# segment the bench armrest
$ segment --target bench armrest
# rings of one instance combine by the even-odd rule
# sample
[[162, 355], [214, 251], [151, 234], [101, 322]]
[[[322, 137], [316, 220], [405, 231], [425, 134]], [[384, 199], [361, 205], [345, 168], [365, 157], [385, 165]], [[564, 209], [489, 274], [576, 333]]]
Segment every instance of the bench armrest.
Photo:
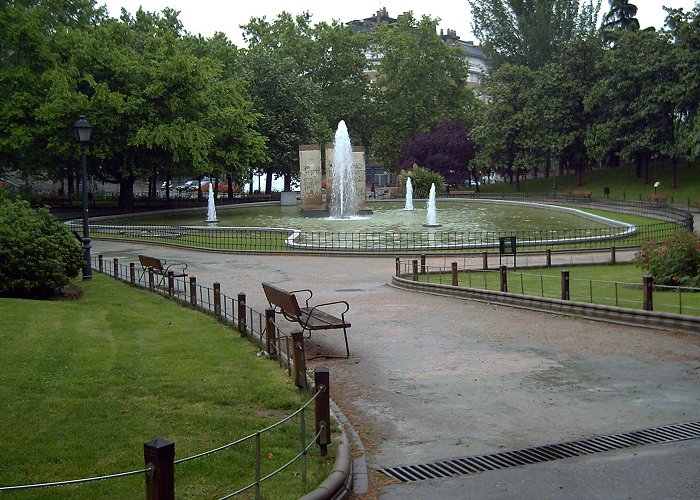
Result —
[[188, 267], [188, 263], [176, 262], [172, 262], [168, 264], [164, 258], [162, 261], [162, 267], [166, 273], [174, 272], [173, 268], [177, 268], [183, 275]]
[[349, 302], [342, 300], [341, 301], [337, 301], [319, 304], [314, 306], [309, 309], [309, 316], [313, 315], [313, 312], [317, 309], [327, 306], [340, 305], [344, 305], [345, 309], [340, 313], [342, 321], [345, 322], [344, 318], [344, 314], [349, 311]]
[[310, 307], [309, 302], [313, 296], [313, 292], [309, 289], [299, 289], [297, 290], [292, 290], [287, 293], [293, 294], [300, 293], [298, 292], [303, 292], [309, 296], [307, 297], [302, 299], [305, 301], [306, 307]]

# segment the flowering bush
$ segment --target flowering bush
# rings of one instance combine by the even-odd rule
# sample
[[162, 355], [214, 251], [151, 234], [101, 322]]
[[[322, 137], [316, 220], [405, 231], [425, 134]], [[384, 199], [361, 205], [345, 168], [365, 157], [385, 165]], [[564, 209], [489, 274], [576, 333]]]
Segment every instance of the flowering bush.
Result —
[[656, 284], [672, 286], [685, 286], [696, 287], [700, 286], [700, 238], [689, 232], [683, 231], [661, 243], [647, 242], [643, 245], [635, 258], [635, 264], [653, 277]]

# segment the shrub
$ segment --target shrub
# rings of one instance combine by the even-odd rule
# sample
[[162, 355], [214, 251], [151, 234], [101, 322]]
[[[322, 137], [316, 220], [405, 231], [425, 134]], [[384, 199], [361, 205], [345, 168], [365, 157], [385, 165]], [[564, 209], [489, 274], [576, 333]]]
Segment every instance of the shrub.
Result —
[[436, 194], [444, 193], [445, 187], [445, 181], [443, 176], [438, 173], [416, 164], [409, 170], [402, 170], [398, 175], [399, 196], [405, 196], [406, 190], [406, 181], [407, 177], [411, 177], [412, 181], [413, 193], [413, 198], [428, 198], [431, 186], [434, 183], [436, 187]]
[[46, 208], [35, 210], [24, 200], [13, 201], [6, 197], [0, 197], [0, 296], [9, 297], [42, 298], [50, 298], [58, 295], [63, 287], [69, 283], [70, 279], [76, 277], [83, 266], [84, 261], [83, 252], [79, 243], [66, 226], [54, 218]]
[[673, 286], [686, 286], [695, 287], [700, 286], [700, 238], [689, 232], [683, 231], [660, 243], [648, 242], [644, 244], [635, 258], [635, 264], [653, 277], [655, 284]]

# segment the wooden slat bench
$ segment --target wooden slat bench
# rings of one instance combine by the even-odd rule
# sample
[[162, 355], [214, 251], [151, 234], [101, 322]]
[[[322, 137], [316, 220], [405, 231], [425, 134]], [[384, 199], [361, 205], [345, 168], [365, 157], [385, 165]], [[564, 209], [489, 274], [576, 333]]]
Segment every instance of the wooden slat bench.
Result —
[[[346, 360], [349, 356], [349, 349], [347, 335], [347, 328], [351, 327], [351, 323], [345, 320], [345, 315], [349, 310], [349, 304], [345, 301], [338, 301], [319, 304], [311, 306], [310, 301], [313, 295], [312, 290], [306, 289], [287, 291], [268, 283], [261, 283], [270, 306], [274, 308], [276, 313], [282, 314], [284, 318], [291, 322], [297, 323], [302, 328], [302, 333], [308, 332], [308, 337], [314, 330], [322, 330], [343, 329], [346, 351]], [[297, 300], [296, 293], [303, 293], [308, 296], [305, 300], [305, 306], [301, 307]], [[321, 309], [329, 307], [342, 311], [339, 317]]]
[[168, 264], [166, 260], [164, 259], [157, 258], [144, 255], [139, 255], [139, 260], [142, 267], [146, 272], [150, 267], [153, 271], [153, 273], [165, 277], [169, 276], [178, 277], [186, 277], [187, 275], [186, 270], [188, 266], [186, 263], [181, 263], [175, 262]]
[[590, 191], [571, 191], [570, 190], [569, 195], [573, 197], [584, 197], [591, 198], [592, 192]]
[[659, 193], [661, 194], [654, 194], [649, 196], [648, 199], [651, 202], [666, 202], [667, 196], [667, 194], [663, 194]]
[[467, 196], [474, 196], [476, 195], [476, 191], [466, 190], [450, 190], [448, 194], [450, 196], [458, 197]]

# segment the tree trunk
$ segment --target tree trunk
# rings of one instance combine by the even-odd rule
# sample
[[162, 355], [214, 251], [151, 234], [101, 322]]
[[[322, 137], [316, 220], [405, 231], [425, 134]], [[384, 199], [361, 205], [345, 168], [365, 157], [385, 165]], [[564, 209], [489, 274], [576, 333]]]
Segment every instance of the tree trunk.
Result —
[[270, 194], [272, 192], [272, 188], [273, 172], [272, 168], [268, 168], [266, 172], [266, 177], [265, 192], [266, 194]]
[[678, 187], [677, 176], [677, 159], [675, 155], [671, 157], [672, 173], [672, 188], [675, 189]]
[[636, 156], [635, 154], [635, 175], [638, 180], [642, 177], [642, 162], [643, 162], [641, 154], [637, 154]]
[[125, 179], [120, 180], [119, 205], [122, 210], [126, 212], [132, 212], [134, 204], [134, 187], [135, 177], [130, 177]]

